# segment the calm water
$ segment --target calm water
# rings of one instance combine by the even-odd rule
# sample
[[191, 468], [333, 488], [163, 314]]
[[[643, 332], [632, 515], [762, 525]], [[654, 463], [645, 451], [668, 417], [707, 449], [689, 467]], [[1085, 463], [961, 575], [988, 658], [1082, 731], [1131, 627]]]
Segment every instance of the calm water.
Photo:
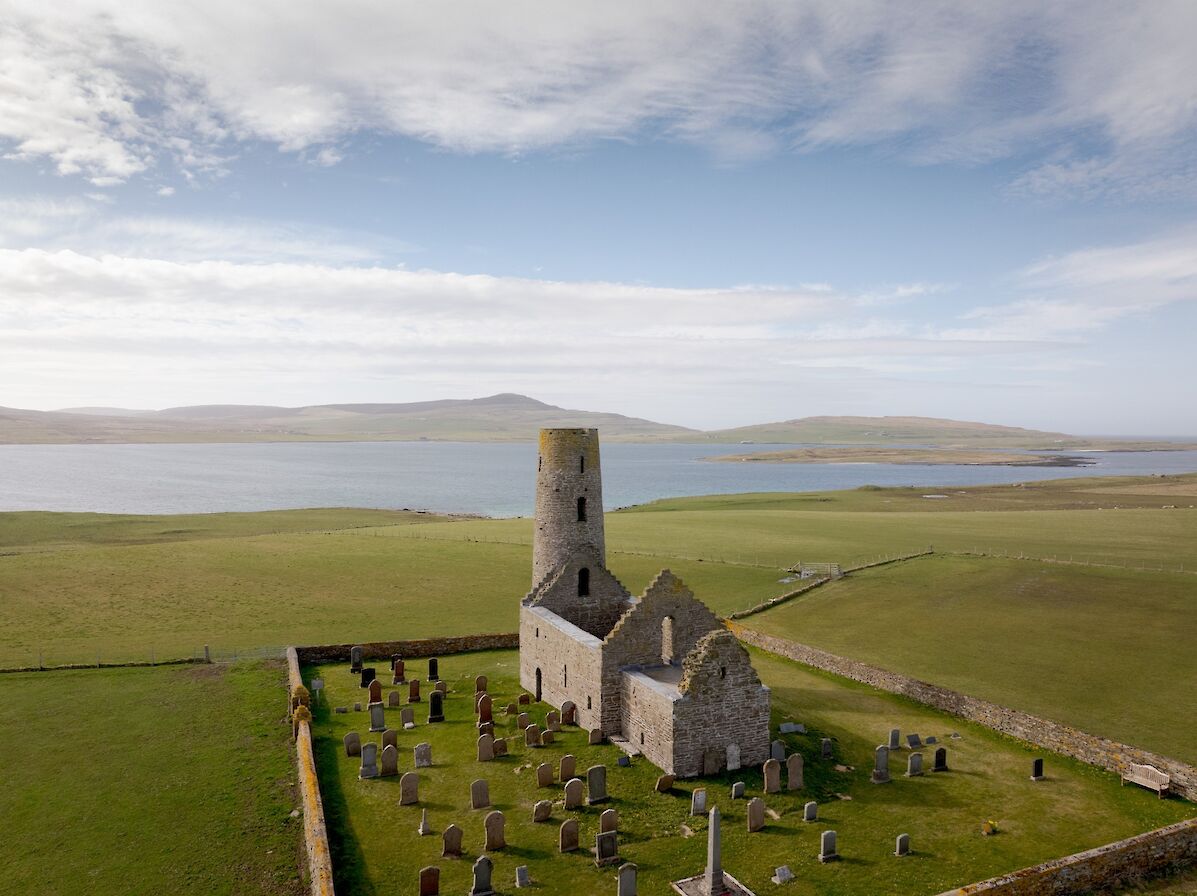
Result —
[[[531, 444], [385, 442], [381, 443], [297, 443], [222, 445], [0, 445], [0, 510], [40, 510], [136, 513], [179, 513], [339, 506], [428, 509], [502, 516], [531, 514], [537, 449]], [[804, 465], [702, 462], [701, 458], [733, 451], [778, 450], [788, 446], [668, 445], [607, 444], [602, 447], [606, 509], [668, 497], [719, 493], [847, 489], [866, 484], [940, 486], [1002, 483], [1074, 476], [1197, 472], [1197, 451], [1094, 453], [1097, 465], [1078, 468], [1015, 468], [868, 464]]]

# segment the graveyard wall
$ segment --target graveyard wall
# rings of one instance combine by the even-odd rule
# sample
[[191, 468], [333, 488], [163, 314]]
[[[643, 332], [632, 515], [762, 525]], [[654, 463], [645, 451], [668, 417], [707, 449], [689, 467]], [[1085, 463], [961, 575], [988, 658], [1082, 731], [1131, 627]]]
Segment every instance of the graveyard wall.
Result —
[[1095, 890], [1133, 884], [1147, 877], [1159, 875], [1197, 863], [1197, 819], [1190, 819], [1160, 829], [1083, 852], [949, 891], [939, 896], [971, 896], [975, 894], [992, 894], [996, 896], [1061, 896], [1090, 893]]
[[[307, 721], [299, 721], [296, 742], [296, 751], [304, 824], [304, 835], [311, 892], [312, 896], [334, 896], [331, 855], [312, 746], [310, 726]], [[288, 678], [288, 694], [303, 685], [297, 648], [287, 648]]]
[[297, 653], [298, 661], [303, 664], [313, 664], [335, 662], [348, 663], [351, 646], [362, 646], [364, 659], [389, 661], [391, 654], [399, 654], [405, 659], [430, 657], [475, 651], [519, 648], [519, 634], [509, 633], [468, 635], [414, 640], [401, 640], [363, 643], [359, 645], [345, 644], [301, 647], [293, 648]]
[[839, 656], [805, 645], [753, 631], [734, 623], [727, 625], [742, 641], [799, 662], [894, 693], [983, 725], [994, 730], [1046, 749], [1119, 774], [1128, 771], [1131, 764], [1150, 764], [1171, 776], [1171, 790], [1189, 801], [1197, 801], [1197, 768], [1159, 754], [1092, 735], [1067, 726]]

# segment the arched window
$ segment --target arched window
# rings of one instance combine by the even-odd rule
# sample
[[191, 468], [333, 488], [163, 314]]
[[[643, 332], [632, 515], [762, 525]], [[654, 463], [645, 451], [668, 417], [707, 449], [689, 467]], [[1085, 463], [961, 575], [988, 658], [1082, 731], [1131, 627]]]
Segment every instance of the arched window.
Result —
[[674, 620], [672, 616], [667, 616], [662, 620], [661, 627], [661, 659], [663, 664], [672, 664], [674, 659]]
[[584, 567], [578, 570], [577, 587], [577, 592], [578, 596], [589, 596], [590, 592], [590, 570]]
[[577, 520], [581, 522], [586, 521], [586, 497], [579, 497], [577, 500]]

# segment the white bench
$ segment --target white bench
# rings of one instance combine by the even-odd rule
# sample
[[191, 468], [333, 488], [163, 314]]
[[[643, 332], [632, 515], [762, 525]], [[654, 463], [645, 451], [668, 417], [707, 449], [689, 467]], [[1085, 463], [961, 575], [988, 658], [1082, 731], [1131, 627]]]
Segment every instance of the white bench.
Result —
[[1156, 791], [1162, 800], [1170, 786], [1170, 776], [1151, 765], [1131, 764], [1129, 772], [1122, 774], [1122, 784], [1130, 782]]

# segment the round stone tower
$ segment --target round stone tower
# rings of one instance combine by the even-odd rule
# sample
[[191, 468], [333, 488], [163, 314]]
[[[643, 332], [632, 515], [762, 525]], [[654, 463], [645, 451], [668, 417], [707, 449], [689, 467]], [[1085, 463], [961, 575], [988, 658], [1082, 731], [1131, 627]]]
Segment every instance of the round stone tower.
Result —
[[533, 552], [533, 585], [538, 584], [561, 563], [581, 557], [605, 567], [605, 547], [598, 431], [594, 429], [544, 429], [540, 430]]

